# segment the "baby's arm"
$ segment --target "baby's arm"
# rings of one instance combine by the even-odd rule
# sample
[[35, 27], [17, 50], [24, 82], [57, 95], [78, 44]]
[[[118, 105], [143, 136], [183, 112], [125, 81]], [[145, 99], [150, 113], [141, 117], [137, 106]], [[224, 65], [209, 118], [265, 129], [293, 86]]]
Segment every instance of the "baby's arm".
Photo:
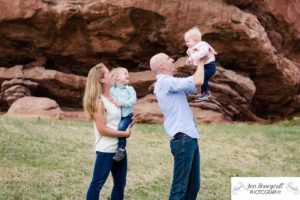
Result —
[[200, 46], [194, 48], [197, 48], [197, 51], [192, 54], [191, 57], [194, 61], [198, 61], [199, 60], [210, 53], [209, 50], [209, 46], [207, 45], [201, 45], [201, 46], [199, 45]]
[[193, 65], [193, 60], [191, 56], [191, 49], [189, 48], [186, 53], [187, 53], [188, 58], [186, 60], [186, 64], [189, 65]]
[[136, 102], [137, 99], [135, 90], [134, 89], [132, 86], [128, 86], [129, 97], [125, 102], [124, 100], [124, 105], [125, 107], [129, 107], [133, 106]]
[[120, 101], [116, 101], [115, 104], [117, 107], [120, 107], [125, 105], [124, 102]]
[[[110, 90], [110, 93], [114, 99], [119, 99], [118, 96], [118, 91], [114, 88], [116, 87], [112, 87]], [[115, 105], [118, 107], [124, 106], [124, 102], [122, 101], [115, 101]]]

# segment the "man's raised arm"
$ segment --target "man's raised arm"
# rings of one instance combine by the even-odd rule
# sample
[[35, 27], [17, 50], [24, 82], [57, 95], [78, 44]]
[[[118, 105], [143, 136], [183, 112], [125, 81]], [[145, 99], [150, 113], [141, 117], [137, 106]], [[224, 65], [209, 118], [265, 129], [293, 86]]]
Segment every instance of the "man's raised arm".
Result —
[[196, 86], [199, 86], [203, 84], [204, 80], [204, 65], [207, 59], [207, 57], [203, 57], [205, 58], [200, 59], [198, 64], [197, 67], [197, 68], [194, 74], [193, 73], [193, 78]]

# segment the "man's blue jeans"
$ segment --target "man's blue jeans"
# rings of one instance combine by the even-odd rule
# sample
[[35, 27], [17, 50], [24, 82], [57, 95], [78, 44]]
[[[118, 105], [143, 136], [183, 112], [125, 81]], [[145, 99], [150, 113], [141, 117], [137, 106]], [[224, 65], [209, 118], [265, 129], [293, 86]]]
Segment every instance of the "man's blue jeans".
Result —
[[184, 134], [180, 137], [176, 139], [172, 139], [170, 142], [171, 151], [173, 155], [174, 159], [174, 165], [173, 180], [169, 200], [196, 200], [198, 192], [200, 188], [200, 156], [198, 143], [197, 139], [192, 138]]
[[[118, 127], [119, 132], [120, 131], [125, 131], [129, 125], [130, 123], [131, 125], [132, 121], [133, 113], [131, 113], [125, 117], [122, 117]], [[122, 137], [118, 138], [118, 148], [121, 149], [125, 149], [126, 145], [126, 139], [125, 137]]]
[[115, 153], [110, 153], [96, 152], [96, 159], [94, 169], [93, 177], [88, 190], [86, 199], [89, 200], [98, 200], [100, 191], [106, 180], [110, 172], [112, 173], [113, 181], [114, 183], [111, 195], [111, 200], [123, 200], [124, 198], [124, 189], [126, 184], [127, 166], [127, 154], [125, 157], [122, 161], [118, 162], [114, 161], [113, 157]]

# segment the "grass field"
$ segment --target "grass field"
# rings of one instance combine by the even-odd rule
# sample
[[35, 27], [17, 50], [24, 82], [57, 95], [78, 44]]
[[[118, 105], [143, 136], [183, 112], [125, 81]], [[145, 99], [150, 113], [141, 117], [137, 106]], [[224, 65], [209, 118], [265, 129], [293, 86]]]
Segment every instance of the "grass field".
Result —
[[[93, 148], [94, 138], [90, 122], [67, 121], [33, 118], [8, 118], [0, 117], [0, 199], [6, 200], [15, 199], [84, 199], [87, 188], [91, 178], [95, 156]], [[201, 156], [201, 166], [202, 184], [198, 199], [205, 200], [230, 200], [230, 178], [236, 176], [300, 176], [300, 118], [292, 121], [269, 125], [230, 124], [226, 125], [203, 125], [199, 127], [203, 133], [200, 140]], [[168, 198], [172, 174], [173, 159], [170, 152], [168, 139], [161, 125], [136, 124], [132, 135], [128, 141], [127, 149], [129, 157], [129, 165], [126, 190], [126, 200], [163, 200]], [[112, 182], [110, 177], [101, 193], [101, 199], [109, 199]]]

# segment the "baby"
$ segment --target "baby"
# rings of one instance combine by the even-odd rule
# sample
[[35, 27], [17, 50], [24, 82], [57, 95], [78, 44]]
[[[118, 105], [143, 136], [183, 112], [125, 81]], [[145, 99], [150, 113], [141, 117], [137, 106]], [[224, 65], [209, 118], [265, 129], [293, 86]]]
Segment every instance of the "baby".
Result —
[[[114, 68], [111, 72], [112, 77], [114, 80], [114, 84], [110, 90], [110, 93], [115, 100], [115, 102], [116, 106], [121, 107], [121, 120], [119, 124], [118, 129], [120, 131], [124, 131], [127, 129], [128, 125], [132, 123], [133, 112], [136, 101], [137, 100], [136, 93], [133, 87], [128, 85], [129, 81], [129, 74], [127, 69], [126, 68], [118, 67], [119, 68]], [[118, 138], [118, 148], [116, 153], [113, 158], [116, 161], [120, 162], [125, 156], [126, 138]]]
[[208, 83], [209, 79], [215, 74], [216, 68], [215, 55], [217, 54], [213, 48], [206, 42], [202, 41], [202, 35], [200, 31], [197, 27], [194, 27], [186, 32], [184, 36], [186, 46], [188, 47], [187, 53], [188, 57], [186, 64], [193, 65], [197, 65], [200, 59], [205, 56], [208, 56], [208, 59], [204, 66], [204, 82], [202, 86], [201, 87], [201, 95], [194, 100], [197, 102], [206, 101], [210, 96], [211, 98], [211, 94]]

